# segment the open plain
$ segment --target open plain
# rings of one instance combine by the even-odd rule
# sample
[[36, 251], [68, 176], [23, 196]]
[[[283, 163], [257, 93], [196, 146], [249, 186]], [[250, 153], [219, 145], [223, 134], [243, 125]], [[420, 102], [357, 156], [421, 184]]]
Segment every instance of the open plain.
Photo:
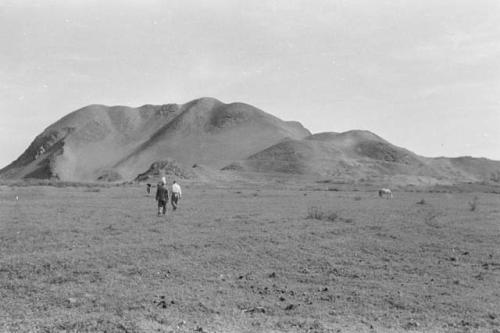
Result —
[[168, 210], [166, 217], [157, 217], [154, 192], [148, 196], [143, 185], [105, 186], [0, 186], [0, 332], [403, 332], [500, 332], [500, 195], [494, 191], [411, 189], [397, 189], [392, 200], [378, 199], [376, 188], [324, 182], [292, 183], [273, 182], [182, 183], [184, 195], [178, 211]]

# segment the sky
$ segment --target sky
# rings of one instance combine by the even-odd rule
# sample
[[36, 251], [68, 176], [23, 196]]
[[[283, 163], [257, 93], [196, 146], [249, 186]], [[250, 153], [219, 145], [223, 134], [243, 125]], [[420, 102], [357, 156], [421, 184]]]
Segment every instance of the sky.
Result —
[[235, 0], [166, 0], [108, 1], [78, 0], [42, 1], [0, 0], [0, 168], [15, 160], [45, 128], [66, 114], [89, 104], [140, 106], [144, 104], [185, 103], [199, 97], [214, 97], [224, 102], [245, 102], [285, 120], [297, 120], [314, 133], [327, 131], [340, 132], [355, 129], [369, 130], [397, 145], [424, 156], [474, 156], [500, 160], [500, 0], [412, 0], [267, 0], [257, 1]]

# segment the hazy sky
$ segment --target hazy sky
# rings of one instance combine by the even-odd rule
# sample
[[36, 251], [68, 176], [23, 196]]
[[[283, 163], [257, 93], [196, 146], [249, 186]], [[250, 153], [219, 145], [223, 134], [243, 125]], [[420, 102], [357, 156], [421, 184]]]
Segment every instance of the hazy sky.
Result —
[[184, 103], [202, 96], [216, 97], [224, 102], [240, 101], [254, 105], [285, 120], [298, 120], [313, 132], [367, 129], [398, 145], [425, 156], [482, 156], [500, 160], [500, 1], [443, 1], [349, 0], [189, 1], [185, 0], [89, 1], [45, 1], [0, 0], [0, 168], [17, 158], [41, 131], [67, 113], [89, 104], [140, 106], [146, 104]]

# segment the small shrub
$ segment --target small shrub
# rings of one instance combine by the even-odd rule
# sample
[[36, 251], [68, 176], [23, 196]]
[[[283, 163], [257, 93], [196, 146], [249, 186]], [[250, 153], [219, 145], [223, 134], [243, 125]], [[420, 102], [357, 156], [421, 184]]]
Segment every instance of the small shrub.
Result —
[[337, 221], [343, 221], [349, 223], [353, 222], [349, 218], [349, 221], [341, 217], [340, 217], [338, 213], [333, 211], [323, 211], [321, 207], [320, 207], [313, 206], [308, 208], [308, 213], [305, 219], [323, 220], [332, 222]]
[[308, 208], [308, 213], [306, 217], [307, 219], [311, 219], [322, 220], [325, 214], [324, 213], [320, 207], [313, 206]]
[[470, 211], [476, 211], [478, 207], [477, 208], [479, 201], [479, 200], [477, 196], [475, 196], [472, 201], [470, 201], [468, 202]]
[[443, 215], [442, 213], [434, 212], [429, 212], [425, 215], [424, 219], [424, 222], [429, 225], [437, 227], [439, 227], [436, 221], [437, 221], [437, 218]]
[[425, 205], [426, 203], [425, 199], [421, 199], [421, 200], [416, 203], [420, 205]]
[[354, 223], [354, 219], [350, 218], [342, 218], [342, 220], [344, 223], [348, 223], [349, 224]]
[[491, 181], [498, 183], [500, 182], [500, 171], [495, 171], [497, 172], [492, 172], [490, 178]]
[[332, 222], [336, 220], [337, 220], [338, 216], [339, 215], [335, 212], [329, 212], [326, 216], [326, 218], [327, 220]]

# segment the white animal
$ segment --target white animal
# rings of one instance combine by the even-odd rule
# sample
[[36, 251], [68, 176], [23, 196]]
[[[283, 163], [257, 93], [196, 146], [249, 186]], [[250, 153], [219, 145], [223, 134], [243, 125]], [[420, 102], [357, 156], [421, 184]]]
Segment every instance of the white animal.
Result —
[[16, 201], [20, 200], [19, 199], [18, 195], [17, 197], [16, 195]]
[[379, 197], [388, 199], [392, 199], [393, 197], [392, 191], [389, 189], [387, 188], [383, 188], [378, 191], [379, 195]]

